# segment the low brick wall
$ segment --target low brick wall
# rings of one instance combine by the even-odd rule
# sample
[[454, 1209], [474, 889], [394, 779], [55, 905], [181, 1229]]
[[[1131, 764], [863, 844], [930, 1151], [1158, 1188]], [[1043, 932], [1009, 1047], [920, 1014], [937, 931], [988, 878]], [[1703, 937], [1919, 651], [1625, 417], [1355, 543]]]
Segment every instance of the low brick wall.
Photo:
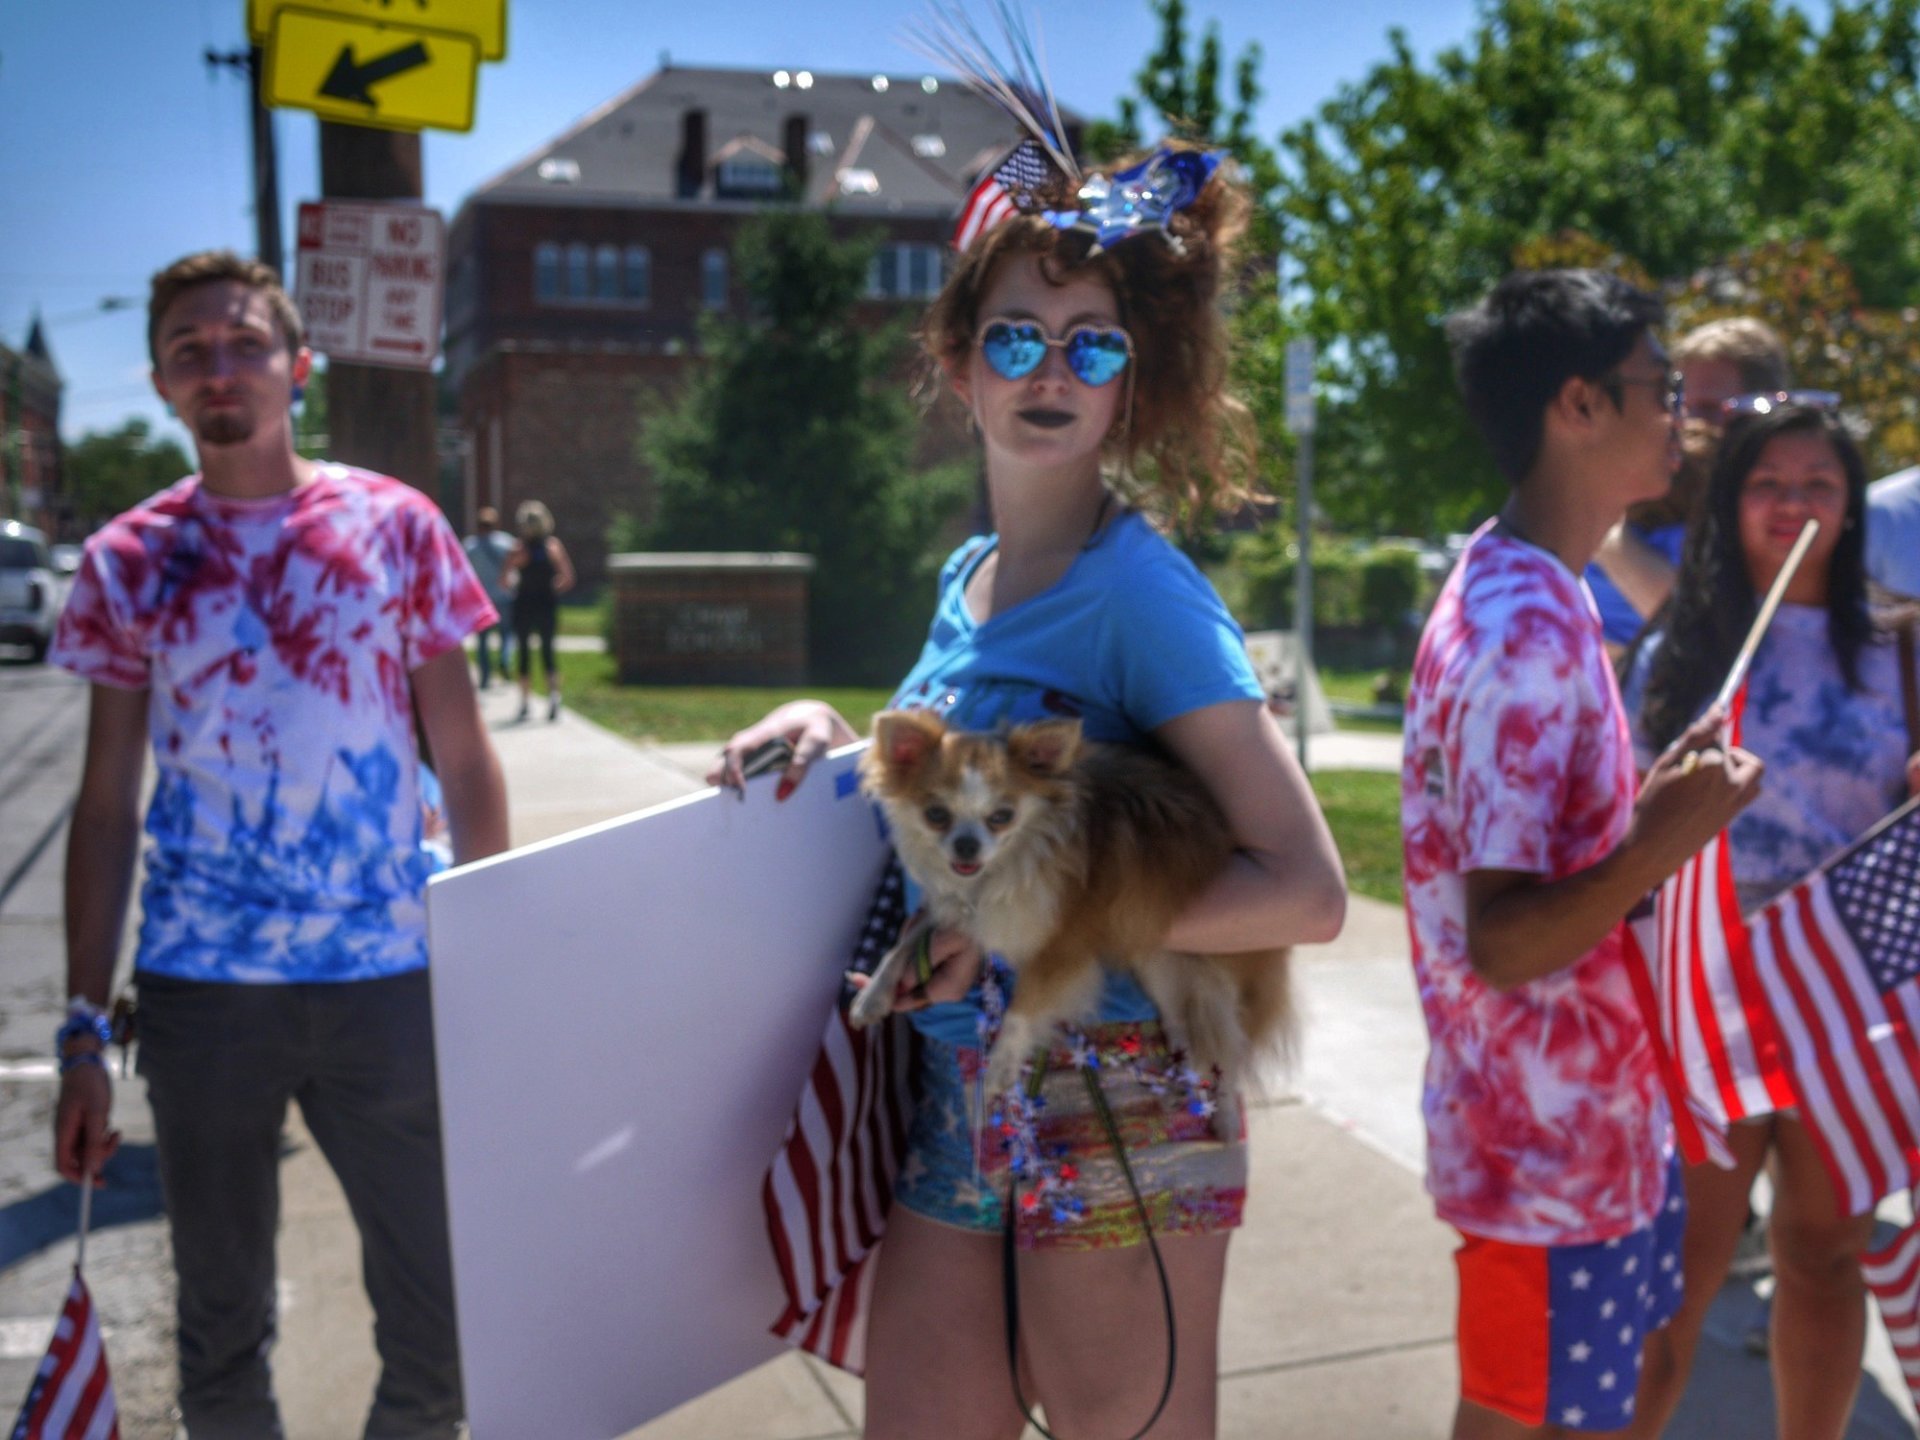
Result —
[[684, 553], [620, 553], [608, 557], [607, 572], [613, 595], [612, 647], [621, 683], [792, 686], [808, 684], [807, 612], [813, 556], [789, 553]]

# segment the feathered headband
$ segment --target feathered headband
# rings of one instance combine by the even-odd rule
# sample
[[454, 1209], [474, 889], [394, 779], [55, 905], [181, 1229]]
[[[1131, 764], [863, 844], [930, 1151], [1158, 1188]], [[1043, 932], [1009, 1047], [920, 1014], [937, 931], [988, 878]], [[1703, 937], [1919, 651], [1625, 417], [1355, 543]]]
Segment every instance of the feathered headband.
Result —
[[[1218, 152], [1161, 146], [1143, 161], [1113, 175], [1079, 170], [1039, 53], [1011, 0], [994, 0], [993, 11], [1011, 61], [1003, 63], [964, 10], [953, 0], [933, 0], [929, 21], [909, 33], [911, 42], [935, 62], [952, 67], [967, 86], [1004, 109], [1027, 136], [983, 175], [961, 209], [952, 243], [963, 252], [983, 233], [1016, 214], [1039, 214], [1056, 227], [1090, 234], [1093, 254], [1140, 234], [1156, 234], [1177, 252], [1185, 247], [1171, 228], [1172, 217], [1192, 204], [1219, 166]], [[1047, 207], [1070, 184], [1076, 188], [1077, 206], [1068, 210]]]

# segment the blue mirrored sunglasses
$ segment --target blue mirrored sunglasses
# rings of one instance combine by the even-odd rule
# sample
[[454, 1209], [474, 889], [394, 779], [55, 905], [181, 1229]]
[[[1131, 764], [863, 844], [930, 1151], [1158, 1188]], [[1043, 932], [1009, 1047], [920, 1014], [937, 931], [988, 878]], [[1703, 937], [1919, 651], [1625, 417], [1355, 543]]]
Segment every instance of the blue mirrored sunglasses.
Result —
[[1036, 322], [995, 320], [983, 327], [978, 342], [984, 358], [996, 374], [1009, 381], [1024, 378], [1040, 366], [1049, 348], [1063, 347], [1069, 369], [1080, 382], [1090, 387], [1106, 386], [1125, 371], [1132, 357], [1132, 342], [1125, 329], [1080, 324], [1061, 338], [1050, 337]]

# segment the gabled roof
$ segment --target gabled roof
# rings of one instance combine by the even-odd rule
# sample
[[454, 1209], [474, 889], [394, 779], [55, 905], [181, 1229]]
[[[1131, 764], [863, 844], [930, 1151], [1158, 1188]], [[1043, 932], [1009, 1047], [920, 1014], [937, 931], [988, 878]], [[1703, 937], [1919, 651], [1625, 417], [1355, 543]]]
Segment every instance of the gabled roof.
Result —
[[[979, 168], [1018, 139], [1014, 125], [996, 106], [946, 77], [668, 67], [593, 112], [572, 128], [477, 189], [468, 203], [495, 201], [618, 206], [701, 203], [713, 199], [712, 166], [723, 148], [743, 149], [742, 139], [758, 140], [752, 151], [783, 157], [789, 119], [804, 118], [809, 139], [804, 202], [856, 213], [945, 215], [957, 210]], [[707, 178], [695, 201], [681, 200], [678, 182], [685, 115], [704, 112]]]

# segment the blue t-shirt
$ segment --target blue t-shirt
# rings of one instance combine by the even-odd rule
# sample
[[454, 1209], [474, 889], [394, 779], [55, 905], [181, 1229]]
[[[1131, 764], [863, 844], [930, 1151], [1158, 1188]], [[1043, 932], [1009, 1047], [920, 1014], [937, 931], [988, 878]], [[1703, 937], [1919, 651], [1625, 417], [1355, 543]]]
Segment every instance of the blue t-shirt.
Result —
[[[1829, 640], [1825, 607], [1782, 604], [1757, 651], [1749, 675], [1739, 743], [1766, 764], [1760, 794], [1731, 824], [1731, 867], [1742, 914], [1750, 914], [1864, 832], [1906, 798], [1907, 739], [1896, 646], [1890, 641], [1863, 646], [1858, 658], [1861, 691], [1849, 690]], [[1637, 761], [1643, 770], [1655, 758], [1641, 720], [1650, 669], [1664, 637], [1656, 634], [1640, 649], [1622, 690], [1631, 718]]]
[[[1140, 745], [1164, 723], [1211, 704], [1263, 698], [1239, 628], [1210, 585], [1189, 560], [1135, 512], [1125, 512], [1078, 555], [1064, 576], [1049, 589], [981, 623], [966, 609], [965, 587], [998, 542], [977, 536], [959, 548], [943, 567], [937, 608], [924, 651], [893, 697], [893, 708], [934, 708], [953, 726], [980, 732], [1055, 715], [1078, 715], [1090, 740]], [[965, 1001], [933, 1005], [911, 1016], [918, 1029], [952, 1046], [977, 1046], [978, 990]], [[1158, 1014], [1144, 992], [1127, 974], [1108, 972], [1098, 1021], [1147, 1021]]]
[[[1584, 576], [1601, 616], [1604, 639], [1611, 644], [1626, 645], [1636, 639], [1646, 621], [1596, 562], [1586, 566]], [[1677, 523], [1648, 530], [1637, 526], [1628, 526], [1632, 533], [1663, 555], [1670, 562], [1678, 566], [1683, 551], [1686, 529], [1684, 524]]]
[[1867, 495], [1866, 568], [1872, 580], [1903, 596], [1920, 597], [1920, 465], [1880, 479], [1869, 486]]

